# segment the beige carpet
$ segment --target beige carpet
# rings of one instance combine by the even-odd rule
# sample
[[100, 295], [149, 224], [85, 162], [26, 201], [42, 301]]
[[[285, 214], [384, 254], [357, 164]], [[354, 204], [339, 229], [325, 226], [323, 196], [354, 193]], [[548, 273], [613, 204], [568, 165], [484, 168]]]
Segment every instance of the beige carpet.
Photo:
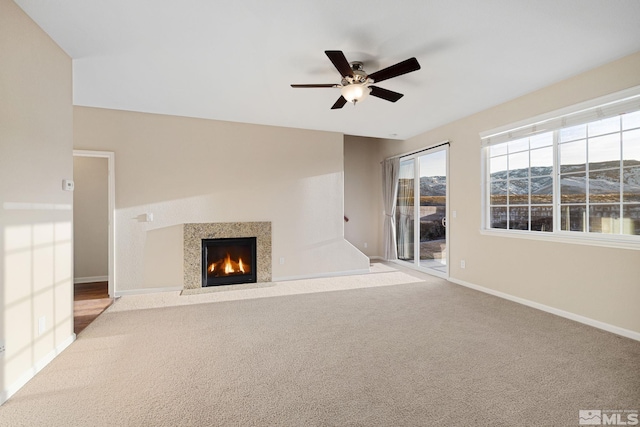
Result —
[[[222, 292], [188, 296], [164, 295], [166, 306], [159, 307], [158, 295], [123, 297], [78, 336], [78, 340], [0, 408], [0, 426], [514, 426], [578, 426], [578, 410], [597, 409], [640, 410], [640, 343], [417, 273], [391, 271], [351, 277], [353, 282], [378, 282], [377, 286], [336, 286], [336, 290], [300, 293], [294, 288], [279, 295], [262, 295], [259, 289], [245, 289], [241, 299]], [[324, 283], [348, 282], [348, 278], [318, 279]], [[382, 276], [391, 274], [389, 283], [382, 285]], [[397, 283], [401, 273], [407, 282]]]

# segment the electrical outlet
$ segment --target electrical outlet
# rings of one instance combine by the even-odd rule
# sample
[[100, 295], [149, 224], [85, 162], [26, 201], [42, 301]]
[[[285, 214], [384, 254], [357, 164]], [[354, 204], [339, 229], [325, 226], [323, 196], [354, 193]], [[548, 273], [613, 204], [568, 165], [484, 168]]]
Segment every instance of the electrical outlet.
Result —
[[466, 268], [466, 264], [465, 260], [461, 260], [460, 263], [460, 268], [464, 269]]
[[0, 340], [0, 357], [4, 356], [4, 354], [6, 350], [5, 344], [4, 340]]
[[368, 243], [366, 242], [363, 244], [364, 248], [368, 248]]
[[284, 257], [280, 257], [280, 265], [283, 265], [285, 263], [285, 259]]
[[43, 316], [38, 319], [38, 333], [40, 334], [44, 333], [44, 332], [46, 328], [46, 318], [47, 317]]

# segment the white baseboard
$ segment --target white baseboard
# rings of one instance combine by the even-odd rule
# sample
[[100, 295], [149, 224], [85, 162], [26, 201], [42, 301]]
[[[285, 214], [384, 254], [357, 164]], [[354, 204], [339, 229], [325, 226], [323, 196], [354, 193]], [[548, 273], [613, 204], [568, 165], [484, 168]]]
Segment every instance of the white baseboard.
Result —
[[21, 375], [17, 381], [16, 381], [0, 393], [0, 406], [5, 402], [29, 381], [46, 366], [57, 356], [76, 340], [76, 334], [71, 334], [70, 336], [57, 346], [40, 360], [35, 363], [32, 367]]
[[146, 288], [127, 290], [118, 290], [115, 292], [115, 296], [118, 297], [130, 295], [134, 295], [156, 293], [182, 291], [185, 288], [182, 286], [178, 286], [174, 287], [152, 288]]
[[342, 276], [366, 274], [370, 273], [369, 269], [361, 269], [359, 270], [355, 270], [335, 272], [321, 273], [314, 274], [308, 275], [294, 276], [276, 277], [272, 278], [272, 282], [309, 279]]
[[498, 291], [461, 280], [450, 277], [448, 280], [453, 283], [495, 296], [530, 307], [562, 317], [622, 336], [638, 341], [640, 341], [640, 332], [633, 331], [593, 319], [573, 313], [542, 304]]
[[74, 280], [74, 284], [90, 283], [99, 282], [103, 282], [108, 281], [108, 276], [92, 276], [90, 277], [75, 277]]

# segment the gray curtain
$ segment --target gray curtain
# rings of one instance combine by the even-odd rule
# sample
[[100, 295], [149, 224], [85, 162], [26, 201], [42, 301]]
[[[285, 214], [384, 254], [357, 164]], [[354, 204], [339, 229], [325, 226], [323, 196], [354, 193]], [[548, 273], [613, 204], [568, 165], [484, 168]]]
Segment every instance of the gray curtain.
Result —
[[400, 158], [391, 158], [382, 162], [382, 175], [384, 211], [383, 245], [384, 251], [384, 258], [387, 260], [397, 260], [397, 254], [395, 224], [395, 213], [397, 197], [400, 162]]

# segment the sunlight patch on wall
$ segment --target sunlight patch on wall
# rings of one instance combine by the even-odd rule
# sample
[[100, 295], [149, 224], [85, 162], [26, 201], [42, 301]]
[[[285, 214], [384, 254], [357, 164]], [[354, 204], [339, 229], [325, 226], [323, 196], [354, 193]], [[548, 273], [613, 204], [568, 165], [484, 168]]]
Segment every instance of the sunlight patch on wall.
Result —
[[[59, 343], [68, 339], [73, 327], [73, 317], [71, 278], [72, 225], [70, 221], [50, 222], [45, 221], [26, 225], [5, 226], [3, 240], [4, 265], [3, 280], [3, 295], [5, 330], [3, 336], [7, 350], [4, 355], [6, 372], [27, 372]], [[5, 382], [12, 383], [12, 378], [5, 378]]]

